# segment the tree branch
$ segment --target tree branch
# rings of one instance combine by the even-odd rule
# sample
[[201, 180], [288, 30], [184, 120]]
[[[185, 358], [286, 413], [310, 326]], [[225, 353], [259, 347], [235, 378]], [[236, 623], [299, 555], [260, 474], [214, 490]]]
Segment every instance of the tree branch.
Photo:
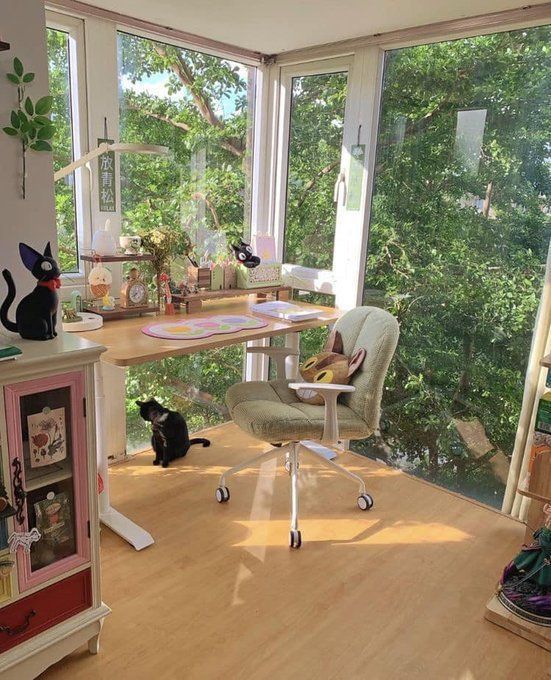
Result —
[[190, 131], [192, 128], [187, 124], [183, 122], [174, 120], [168, 116], [151, 111], [140, 108], [138, 105], [128, 103], [124, 105], [126, 109], [136, 111], [142, 114], [167, 123], [173, 126], [186, 132]]
[[[194, 75], [189, 67], [182, 58], [180, 54], [177, 54], [175, 60], [168, 56], [165, 46], [158, 43], [154, 43], [155, 49], [160, 56], [167, 60], [169, 67], [179, 80], [188, 90], [199, 113], [208, 124], [221, 130], [224, 130], [224, 124], [215, 113], [207, 96], [197, 88]], [[233, 138], [230, 138], [220, 141], [220, 145], [235, 156], [242, 157], [244, 154], [243, 144], [241, 140]]]
[[303, 191], [301, 195], [297, 201], [297, 207], [301, 207], [304, 202], [305, 201], [309, 191], [313, 189], [319, 179], [332, 171], [336, 167], [340, 164], [340, 157], [339, 159], [328, 165], [324, 167], [310, 180], [304, 185]]
[[203, 200], [211, 213], [215, 226], [217, 230], [221, 228], [220, 220], [214, 205], [203, 192], [196, 192], [191, 195], [192, 200]]

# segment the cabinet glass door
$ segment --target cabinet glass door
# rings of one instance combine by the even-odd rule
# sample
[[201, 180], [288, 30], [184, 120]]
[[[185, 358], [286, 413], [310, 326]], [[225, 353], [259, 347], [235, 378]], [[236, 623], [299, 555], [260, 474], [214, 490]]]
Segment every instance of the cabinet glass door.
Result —
[[88, 560], [86, 442], [83, 397], [83, 373], [77, 372], [40, 380], [15, 384], [6, 388], [6, 401], [11, 471], [14, 502], [17, 512], [14, 519], [15, 531], [20, 533], [21, 539], [30, 543], [30, 553], [25, 552], [23, 545], [17, 552], [20, 587], [22, 591], [83, 563]]

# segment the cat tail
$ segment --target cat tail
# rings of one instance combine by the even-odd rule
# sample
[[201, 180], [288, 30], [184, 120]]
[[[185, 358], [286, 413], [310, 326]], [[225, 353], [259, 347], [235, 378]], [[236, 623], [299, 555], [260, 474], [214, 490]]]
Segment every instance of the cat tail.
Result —
[[0, 308], [0, 320], [8, 331], [16, 332], [18, 331], [17, 324], [9, 320], [8, 316], [8, 312], [16, 296], [16, 288], [10, 272], [6, 268], [2, 272], [3, 276], [6, 281], [8, 288], [8, 292], [6, 297]]
[[203, 438], [193, 438], [189, 441], [190, 445], [198, 444], [202, 444], [203, 447], [209, 447], [211, 443], [209, 439]]

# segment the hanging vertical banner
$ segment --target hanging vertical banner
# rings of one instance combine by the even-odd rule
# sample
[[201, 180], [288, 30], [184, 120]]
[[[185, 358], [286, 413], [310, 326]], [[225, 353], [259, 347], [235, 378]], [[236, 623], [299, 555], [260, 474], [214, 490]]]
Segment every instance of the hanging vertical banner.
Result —
[[346, 207], [348, 211], [356, 211], [360, 210], [364, 166], [366, 144], [356, 144], [351, 147], [347, 200]]
[[[115, 160], [115, 151], [109, 151], [98, 157], [98, 180], [99, 212], [116, 212]], [[112, 144], [113, 140], [104, 138], [98, 140], [98, 145], [104, 143]]]

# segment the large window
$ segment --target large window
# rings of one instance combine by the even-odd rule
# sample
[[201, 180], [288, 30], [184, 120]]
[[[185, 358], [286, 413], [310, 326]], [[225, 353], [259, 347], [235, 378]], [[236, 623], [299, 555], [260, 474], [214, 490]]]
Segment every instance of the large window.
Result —
[[340, 171], [347, 86], [347, 72], [338, 72], [294, 76], [291, 80], [291, 91], [285, 221], [284, 261], [311, 268], [331, 270], [333, 265], [333, 247], [337, 214], [335, 187]]
[[[171, 157], [121, 155], [121, 202], [124, 233], [144, 233], [161, 225], [188, 234], [192, 242], [201, 245], [206, 230], [224, 232], [229, 243], [249, 233], [250, 224], [250, 186], [255, 69], [227, 60], [119, 32], [120, 139], [124, 142], [139, 142], [169, 146]], [[129, 449], [135, 448], [147, 441], [148, 435], [135, 405], [135, 398], [156, 396], [166, 405], [184, 412], [191, 431], [229, 419], [223, 399], [227, 388], [242, 378], [243, 350], [241, 346], [231, 347], [131, 368], [127, 377], [127, 408]]]
[[[70, 37], [68, 32], [51, 28], [47, 28], [47, 39], [50, 93], [54, 97], [51, 117], [56, 126], [56, 133], [52, 142], [54, 167], [56, 171], [72, 162], [74, 155], [74, 131], [72, 109], [72, 85], [71, 70], [74, 65], [71, 62]], [[79, 271], [79, 230], [77, 222], [77, 208], [75, 186], [75, 175], [73, 173], [55, 184], [55, 198], [59, 261], [63, 273], [73, 273]]]
[[444, 485], [498, 506], [501, 502], [522, 399], [524, 377], [550, 233], [551, 107], [550, 27], [540, 27], [389, 51], [386, 57], [364, 296], [365, 303], [386, 304], [401, 322], [401, 338], [385, 389], [381, 437], [357, 448]]

